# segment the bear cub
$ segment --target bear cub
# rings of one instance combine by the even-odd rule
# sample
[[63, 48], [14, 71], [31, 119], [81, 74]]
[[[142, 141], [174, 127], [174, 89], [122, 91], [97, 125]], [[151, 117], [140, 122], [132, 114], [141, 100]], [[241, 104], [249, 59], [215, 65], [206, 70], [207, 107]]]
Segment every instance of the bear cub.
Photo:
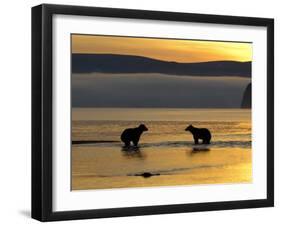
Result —
[[134, 145], [137, 146], [141, 135], [144, 131], [148, 131], [148, 129], [144, 124], [140, 124], [138, 127], [134, 128], [129, 128], [125, 129], [121, 135], [121, 139], [123, 143], [124, 141], [125, 147], [131, 146], [130, 145], [130, 144], [132, 141]]
[[211, 136], [211, 134], [209, 130], [205, 128], [197, 128], [191, 125], [190, 125], [184, 130], [186, 131], [190, 131], [192, 133], [194, 141], [195, 144], [199, 144], [199, 139], [203, 140], [202, 144], [210, 144]]

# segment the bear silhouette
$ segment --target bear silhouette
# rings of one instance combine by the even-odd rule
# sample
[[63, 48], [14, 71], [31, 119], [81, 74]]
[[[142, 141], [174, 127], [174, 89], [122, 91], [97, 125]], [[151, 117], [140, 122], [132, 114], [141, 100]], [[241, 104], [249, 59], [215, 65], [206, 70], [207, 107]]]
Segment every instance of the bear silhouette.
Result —
[[140, 124], [138, 127], [134, 128], [128, 128], [123, 131], [121, 135], [121, 139], [123, 143], [124, 141], [125, 147], [131, 146], [130, 145], [130, 144], [132, 141], [134, 145], [137, 146], [141, 135], [144, 131], [148, 131], [148, 129], [144, 124]]
[[190, 125], [184, 130], [186, 131], [190, 131], [193, 136], [194, 142], [195, 144], [199, 144], [199, 139], [203, 140], [202, 144], [210, 144], [211, 136], [211, 134], [209, 130], [205, 128], [197, 128], [191, 125]]

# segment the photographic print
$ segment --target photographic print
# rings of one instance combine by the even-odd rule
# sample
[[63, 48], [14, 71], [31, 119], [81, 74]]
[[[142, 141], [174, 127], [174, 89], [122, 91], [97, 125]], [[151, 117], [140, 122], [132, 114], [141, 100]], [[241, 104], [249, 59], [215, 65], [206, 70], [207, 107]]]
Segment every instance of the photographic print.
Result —
[[68, 220], [192, 212], [267, 207], [274, 207], [274, 19], [266, 18], [124, 9], [42, 4], [32, 8], [32, 189], [31, 210], [32, 218], [42, 221]]
[[71, 34], [71, 87], [72, 117], [71, 190], [102, 189], [142, 187], [242, 183], [252, 183], [251, 116], [251, 79], [252, 43], [217, 40], [190, 40], [142, 37]]

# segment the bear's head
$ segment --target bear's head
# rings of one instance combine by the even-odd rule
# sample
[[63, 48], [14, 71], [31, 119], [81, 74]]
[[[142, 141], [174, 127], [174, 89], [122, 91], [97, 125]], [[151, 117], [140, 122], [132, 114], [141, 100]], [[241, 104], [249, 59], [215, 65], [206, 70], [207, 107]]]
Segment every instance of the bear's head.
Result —
[[184, 130], [187, 131], [191, 131], [194, 127], [191, 125], [190, 125]]
[[138, 128], [142, 131], [148, 131], [148, 129], [144, 124], [140, 124]]

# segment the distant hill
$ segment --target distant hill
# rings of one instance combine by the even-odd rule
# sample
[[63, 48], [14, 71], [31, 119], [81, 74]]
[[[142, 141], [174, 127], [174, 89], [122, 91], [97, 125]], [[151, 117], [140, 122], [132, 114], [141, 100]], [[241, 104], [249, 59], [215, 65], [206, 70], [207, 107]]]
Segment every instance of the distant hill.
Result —
[[242, 101], [241, 106], [241, 108], [251, 108], [252, 102], [252, 92], [251, 83], [249, 83], [244, 92]]
[[174, 75], [189, 75], [212, 76], [230, 76], [251, 77], [251, 62], [223, 61], [218, 61], [195, 63], [182, 63], [163, 61], [145, 57], [139, 56], [126, 55], [108, 54], [72, 54], [72, 73], [89, 73], [93, 72], [110, 73], [160, 73]]

